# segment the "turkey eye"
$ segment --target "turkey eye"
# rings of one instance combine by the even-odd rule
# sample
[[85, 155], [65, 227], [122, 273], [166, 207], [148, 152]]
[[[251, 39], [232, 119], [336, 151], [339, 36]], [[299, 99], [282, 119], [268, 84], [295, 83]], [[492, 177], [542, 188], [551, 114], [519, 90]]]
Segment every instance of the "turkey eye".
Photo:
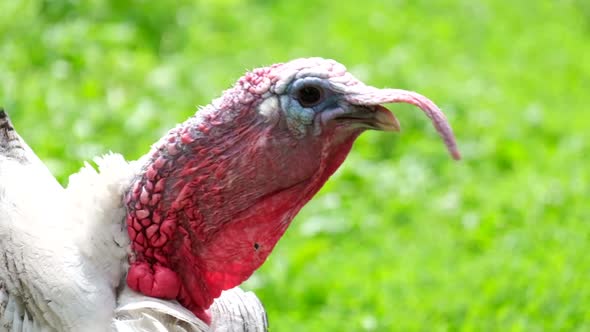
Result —
[[312, 85], [306, 85], [299, 89], [296, 93], [296, 98], [303, 107], [311, 107], [315, 106], [321, 102], [323, 98], [324, 93], [322, 88]]

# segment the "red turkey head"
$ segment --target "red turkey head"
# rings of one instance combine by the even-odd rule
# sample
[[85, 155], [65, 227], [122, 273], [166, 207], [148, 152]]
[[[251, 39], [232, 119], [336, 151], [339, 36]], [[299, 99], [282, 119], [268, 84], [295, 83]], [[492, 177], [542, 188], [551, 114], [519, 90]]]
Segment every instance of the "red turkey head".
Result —
[[399, 131], [399, 121], [382, 105], [389, 103], [408, 103], [419, 107], [430, 117], [453, 157], [458, 160], [459, 155], [452, 132], [442, 112], [429, 99], [414, 92], [392, 89], [379, 89], [365, 85], [348, 73], [344, 66], [332, 60], [309, 58], [253, 70], [238, 80], [234, 86], [195, 115], [172, 130], [153, 147], [140, 174], [135, 179], [126, 197], [128, 232], [133, 246], [127, 280], [131, 288], [146, 295], [177, 300], [204, 320], [208, 320], [206, 310], [221, 291], [237, 286], [249, 277], [265, 260], [296, 214], [314, 195], [343, 162], [358, 135], [367, 129]]

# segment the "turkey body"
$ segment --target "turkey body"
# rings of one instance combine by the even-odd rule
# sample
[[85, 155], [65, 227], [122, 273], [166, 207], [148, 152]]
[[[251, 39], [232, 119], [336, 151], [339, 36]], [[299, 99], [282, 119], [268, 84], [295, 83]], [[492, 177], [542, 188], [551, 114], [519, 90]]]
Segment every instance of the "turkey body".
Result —
[[0, 135], [2, 150], [0, 157], [0, 240], [0, 309], [0, 331], [37, 331], [72, 330], [105, 331], [115, 306], [115, 294], [104, 290], [109, 289], [107, 279], [99, 276], [103, 273], [96, 264], [89, 262], [78, 246], [77, 241], [74, 213], [65, 191], [16, 132], [3, 111], [0, 115]]

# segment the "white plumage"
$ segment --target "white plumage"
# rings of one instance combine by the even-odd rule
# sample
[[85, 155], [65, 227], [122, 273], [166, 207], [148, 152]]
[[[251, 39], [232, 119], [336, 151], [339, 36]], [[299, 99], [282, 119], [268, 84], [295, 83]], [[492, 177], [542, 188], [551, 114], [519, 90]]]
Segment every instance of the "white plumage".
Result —
[[122, 199], [123, 195], [138, 169], [139, 162], [127, 163], [121, 155], [111, 154], [95, 159], [97, 169], [86, 163], [80, 172], [71, 176], [68, 188], [64, 189], [34, 153], [18, 135], [4, 112], [0, 110], [0, 332], [17, 331], [89, 331], [264, 331], [267, 325], [264, 310], [255, 296], [237, 289], [226, 291], [211, 307], [212, 323], [209, 327], [175, 301], [166, 301], [142, 296], [128, 289], [124, 282], [127, 266], [129, 240], [124, 223], [125, 210]]

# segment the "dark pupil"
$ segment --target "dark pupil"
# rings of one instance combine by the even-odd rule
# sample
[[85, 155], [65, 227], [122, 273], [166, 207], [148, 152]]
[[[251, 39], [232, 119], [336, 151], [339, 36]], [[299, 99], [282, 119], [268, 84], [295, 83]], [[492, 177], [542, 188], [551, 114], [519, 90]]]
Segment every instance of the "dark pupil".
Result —
[[312, 106], [320, 101], [322, 96], [321, 90], [319, 88], [312, 86], [306, 86], [302, 88], [301, 88], [298, 93], [298, 99], [302, 105], [303, 106]]

